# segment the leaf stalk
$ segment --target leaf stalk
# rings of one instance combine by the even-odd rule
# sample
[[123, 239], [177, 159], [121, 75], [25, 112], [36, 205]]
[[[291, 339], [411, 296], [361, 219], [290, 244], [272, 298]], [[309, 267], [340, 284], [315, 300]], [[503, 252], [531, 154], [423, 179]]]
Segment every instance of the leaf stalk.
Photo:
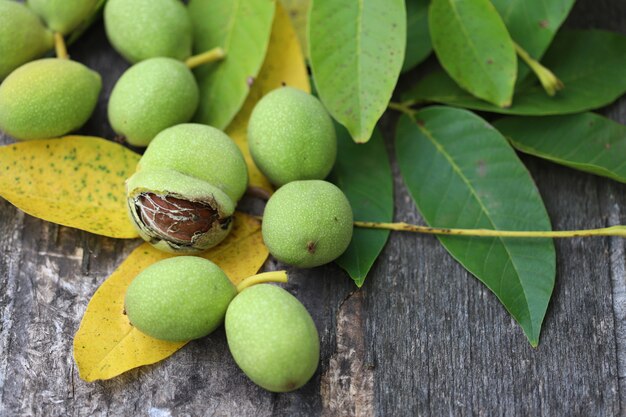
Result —
[[468, 236], [477, 237], [499, 237], [522, 238], [568, 238], [581, 237], [604, 236], [611, 236], [626, 237], [626, 226], [620, 225], [603, 228], [562, 231], [517, 231], [505, 230], [448, 228], [434, 227], [415, 225], [402, 222], [396, 223], [386, 223], [355, 221], [353, 226], [363, 228], [380, 229], [438, 235]]
[[391, 102], [388, 104], [388, 108], [394, 110], [398, 111], [407, 115], [407, 116], [412, 117], [417, 113], [417, 110], [410, 108], [413, 103], [409, 102], [405, 102], [399, 103], [395, 102]]

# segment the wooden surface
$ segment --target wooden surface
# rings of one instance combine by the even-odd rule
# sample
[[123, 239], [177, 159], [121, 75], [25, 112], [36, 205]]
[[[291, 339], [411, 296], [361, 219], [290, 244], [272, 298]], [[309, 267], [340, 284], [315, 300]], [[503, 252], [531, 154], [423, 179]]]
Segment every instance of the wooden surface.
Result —
[[[407, 416], [474, 415], [601, 416], [626, 415], [626, 256], [622, 238], [577, 239], [556, 241], [558, 277], [537, 350], [530, 347], [522, 332], [493, 295], [454, 261], [433, 237], [394, 233], [363, 288], [357, 291], [346, 274], [333, 264], [309, 270], [293, 270], [289, 288], [311, 311], [321, 336], [321, 364], [314, 378], [304, 388], [289, 394], [270, 394], [251, 383], [239, 370], [228, 352], [223, 329], [192, 343], [162, 363], [138, 369], [109, 381], [86, 383], [79, 379], [72, 357], [72, 339], [91, 295], [139, 242], [109, 239], [39, 221], [0, 199], [0, 416], [9, 416], [225, 416]], [[544, 198], [555, 229], [597, 227], [626, 222], [626, 186], [528, 157], [524, 158]], [[106, 120], [106, 100], [111, 87], [127, 65], [107, 46], [101, 24], [94, 26], [70, 51], [72, 57], [101, 72], [105, 87], [96, 113], [82, 132], [113, 138]], [[579, 0], [567, 25], [574, 27], [599, 27], [626, 33], [626, 3], [622, 0]], [[422, 222], [395, 169], [396, 219], [416, 223]], [[626, 124], [626, 98], [603, 111], [614, 119]], [[391, 151], [395, 117], [389, 114], [382, 125]], [[0, 137], [0, 144], [12, 143], [10, 138]]]

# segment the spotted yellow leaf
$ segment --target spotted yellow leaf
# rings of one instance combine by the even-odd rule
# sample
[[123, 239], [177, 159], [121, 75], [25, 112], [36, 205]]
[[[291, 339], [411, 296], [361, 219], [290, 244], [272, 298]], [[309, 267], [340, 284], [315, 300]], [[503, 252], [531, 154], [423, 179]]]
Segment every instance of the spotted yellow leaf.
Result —
[[242, 108], [225, 132], [237, 143], [245, 158], [249, 169], [250, 185], [271, 193], [272, 188], [269, 182], [258, 169], [253, 162], [247, 143], [247, 126], [250, 115], [256, 103], [267, 93], [283, 85], [288, 85], [310, 93], [310, 84], [303, 54], [296, 34], [292, 26], [287, 13], [278, 2], [275, 15], [267, 53], [261, 69], [256, 79], [252, 81], [252, 86], [249, 94]]
[[[168, 357], [185, 345], [185, 342], [168, 342], [158, 340], [143, 334], [131, 325], [124, 313], [124, 299], [127, 287], [139, 272], [155, 262], [174, 256], [157, 250], [145, 242], [132, 252], [129, 256], [97, 290], [88, 305], [80, 326], [74, 338], [74, 358], [77, 364], [80, 377], [88, 382], [103, 379], [109, 379], [136, 367], [155, 363]], [[242, 213], [236, 213], [233, 229], [224, 242], [202, 255], [220, 266], [235, 286], [245, 278], [254, 274], [261, 268], [268, 255], [268, 251], [262, 240], [259, 220]]]
[[116, 143], [95, 137], [69, 136], [60, 139], [38, 140], [18, 143], [0, 147], [0, 195], [7, 200], [28, 214], [48, 221], [102, 235], [117, 238], [134, 238], [138, 236], [128, 217], [125, 202], [124, 182], [135, 170], [139, 155]]

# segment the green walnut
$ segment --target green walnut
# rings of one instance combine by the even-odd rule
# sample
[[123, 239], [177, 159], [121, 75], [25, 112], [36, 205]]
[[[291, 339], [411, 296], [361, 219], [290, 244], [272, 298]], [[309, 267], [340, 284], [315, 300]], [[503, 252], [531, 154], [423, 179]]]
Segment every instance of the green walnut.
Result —
[[222, 132], [209, 126], [196, 124], [180, 124], [164, 130], [155, 137], [138, 163], [137, 172], [127, 180], [126, 185], [129, 214], [141, 237], [160, 250], [176, 253], [197, 253], [215, 246], [228, 235], [236, 203], [247, 188], [247, 169], [243, 156], [232, 140]]
[[223, 132], [215, 128], [205, 125], [189, 123], [177, 125], [164, 130], [155, 137], [146, 150], [138, 165], [138, 169], [143, 170], [165, 168], [172, 169], [184, 174], [193, 176], [217, 187], [229, 196], [233, 202], [237, 202], [243, 195], [247, 188], [248, 175], [246, 163], [237, 145]]
[[55, 32], [59, 32], [64, 35], [68, 34], [90, 18], [97, 10], [101, 0], [27, 0], [28, 7], [41, 17], [46, 23], [49, 28]]
[[132, 64], [145, 59], [156, 57], [168, 57], [183, 60], [187, 59], [191, 54], [192, 48], [192, 28], [191, 21], [184, 4], [179, 0], [108, 0], [104, 9], [104, 20], [107, 37], [115, 49]]
[[123, 136], [130, 145], [146, 147], [158, 133], [167, 128], [190, 120], [194, 114], [198, 105], [199, 95], [198, 86], [192, 73], [185, 64], [178, 60], [170, 58], [150, 58], [133, 66], [122, 75], [113, 88], [108, 105], [108, 115], [109, 121], [116, 133]]
[[258, 102], [251, 115], [248, 128], [248, 141], [251, 154], [257, 166], [273, 184], [280, 186], [292, 181], [302, 180], [323, 179], [329, 174], [335, 162], [337, 151], [337, 140], [332, 120], [325, 108], [317, 98], [298, 89], [287, 87], [283, 87], [269, 93]]
[[128, 210], [132, 221], [141, 237], [158, 249], [172, 253], [198, 253], [217, 245], [228, 235], [235, 206], [232, 200], [218, 188], [205, 181], [168, 169], [145, 169], [137, 172], [126, 181]]
[[187, 256], [181, 256], [160, 261], [143, 270], [131, 283], [127, 290], [125, 300], [125, 310], [131, 324], [143, 333], [158, 339], [170, 341], [185, 341], [203, 337], [214, 331], [223, 321], [228, 305], [237, 294], [236, 289], [222, 270], [212, 262], [203, 258]]
[[285, 392], [297, 389], [304, 385], [315, 373], [319, 360], [319, 337], [314, 322], [304, 306], [293, 296], [280, 287], [268, 284], [258, 284], [245, 289], [234, 298], [228, 308], [225, 320], [226, 335], [230, 351], [237, 364], [252, 381], [267, 390], [275, 392]]
[[54, 47], [54, 38], [52, 32], [46, 29], [36, 14], [22, 4], [14, 1], [0, 0], [0, 81], [20, 66], [42, 55]]
[[263, 239], [271, 254], [277, 259], [288, 264], [305, 268], [318, 266], [333, 261], [345, 251], [351, 241], [353, 230], [353, 216], [350, 204], [341, 190], [329, 182], [319, 180], [294, 181], [281, 187], [269, 200], [264, 211], [262, 226]]
[[26, 140], [51, 138], [61, 136], [79, 128], [89, 119], [96, 105], [101, 88], [101, 79], [99, 74], [79, 63], [67, 59], [47, 58], [28, 63], [13, 71], [0, 86], [0, 129], [17, 139]]

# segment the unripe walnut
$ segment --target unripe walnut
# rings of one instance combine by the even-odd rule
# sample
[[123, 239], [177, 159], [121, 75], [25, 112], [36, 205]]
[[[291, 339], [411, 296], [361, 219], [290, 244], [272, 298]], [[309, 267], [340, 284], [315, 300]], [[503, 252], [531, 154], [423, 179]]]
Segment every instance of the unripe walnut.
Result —
[[126, 183], [129, 214], [141, 237], [160, 250], [177, 253], [197, 253], [213, 247], [223, 240], [229, 232], [236, 202], [244, 192], [247, 184], [247, 167], [239, 149], [223, 132], [208, 126], [196, 124], [181, 124], [165, 130], [155, 137], [138, 163], [138, 170]]
[[0, 0], [0, 82], [14, 70], [24, 64], [38, 57], [54, 47], [53, 33], [44, 26], [38, 16], [23, 4], [15, 1]]
[[193, 37], [191, 21], [184, 3], [178, 0], [108, 0], [105, 6], [103, 15], [106, 34], [112, 46], [127, 60], [132, 63], [155, 57], [168, 57], [183, 60], [187, 59], [191, 54]]
[[266, 205], [263, 217], [262, 229], [263, 239], [270, 252], [276, 259], [291, 265], [304, 268], [314, 267], [333, 261], [345, 251], [351, 241], [353, 230], [353, 214], [349, 201], [340, 189], [329, 182], [318, 180], [309, 180], [305, 181], [295, 181], [283, 186], [274, 193]]
[[244, 158], [236, 144], [223, 132], [210, 126], [200, 124], [186, 123], [168, 128], [159, 133], [150, 143], [138, 165], [138, 170], [148, 170], [166, 168], [203, 180], [219, 188], [225, 193], [236, 203], [246, 191], [248, 178], [247, 168]]
[[323, 179], [329, 174], [335, 162], [337, 150], [337, 141], [332, 119], [320, 101], [315, 97], [303, 91], [289, 87], [281, 87], [269, 93], [258, 102], [251, 114], [248, 129], [248, 141], [251, 154], [256, 164], [263, 173], [277, 187], [293, 181]]
[[98, 73], [77, 62], [66, 59], [46, 58], [27, 63], [12, 72], [0, 85], [0, 129], [9, 135], [21, 140], [46, 139], [61, 136], [79, 128], [88, 120], [96, 106], [102, 83]]
[[215, 246], [227, 236], [231, 227], [231, 217], [234, 212], [234, 204], [230, 198], [218, 188], [203, 181], [169, 169], [138, 171], [127, 182], [128, 207], [130, 216], [141, 237], [158, 249], [174, 253], [197, 253]]
[[300, 388], [313, 376], [319, 364], [319, 336], [314, 322], [307, 310], [295, 297], [282, 288], [268, 284], [252, 285], [240, 293], [232, 300], [227, 310], [225, 320], [225, 328], [229, 348], [237, 364], [251, 380], [265, 389], [274, 392], [287, 392]]
[[159, 57], [145, 60], [129, 68], [119, 79], [112, 90], [108, 105], [108, 118], [111, 125], [117, 134], [122, 135], [128, 143], [134, 146], [147, 146], [156, 135], [167, 128], [190, 120], [197, 108], [199, 96], [198, 87], [192, 72], [183, 62], [169, 58]]
[[131, 324], [144, 333], [158, 339], [172, 341], [185, 341], [206, 336], [216, 329], [223, 321], [228, 305], [237, 293], [235, 286], [231, 283], [225, 273], [216, 265], [210, 261], [199, 257], [181, 256], [163, 260], [153, 264], [144, 270], [133, 280], [128, 288], [125, 299], [125, 308]]

